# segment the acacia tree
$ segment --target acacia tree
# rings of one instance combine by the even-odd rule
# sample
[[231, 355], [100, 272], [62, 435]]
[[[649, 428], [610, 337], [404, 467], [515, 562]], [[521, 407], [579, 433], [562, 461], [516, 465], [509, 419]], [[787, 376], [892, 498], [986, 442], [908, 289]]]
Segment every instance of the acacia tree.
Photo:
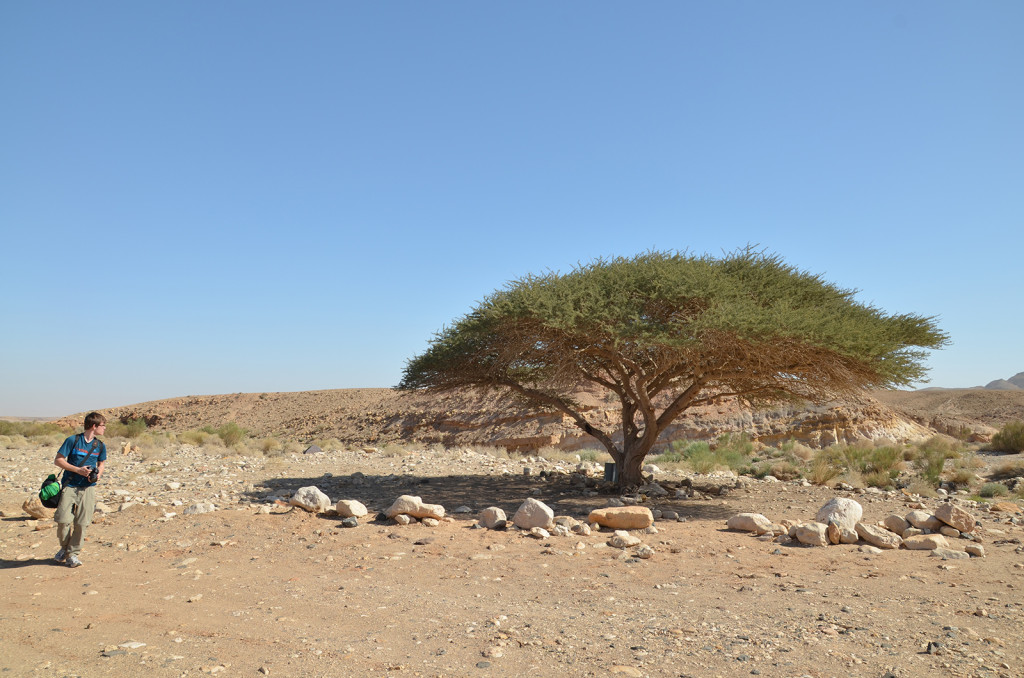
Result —
[[[925, 350], [943, 347], [948, 337], [938, 329], [933, 318], [906, 314], [892, 315], [854, 301], [854, 291], [841, 289], [786, 264], [777, 256], [746, 248], [719, 258], [675, 252], [648, 252], [635, 257], [598, 260], [563, 274], [528, 275], [491, 294], [468, 314], [435, 335], [426, 351], [408, 362], [398, 388], [440, 391], [467, 388], [511, 392], [536, 408], [559, 410], [605, 447], [620, 469], [620, 487], [641, 483], [643, 461], [663, 430], [687, 408], [735, 395], [759, 404], [788, 400], [821, 402], [866, 388], [904, 386], [923, 377]], [[613, 392], [621, 404], [621, 430], [603, 430], [592, 423], [572, 395], [587, 381]]]

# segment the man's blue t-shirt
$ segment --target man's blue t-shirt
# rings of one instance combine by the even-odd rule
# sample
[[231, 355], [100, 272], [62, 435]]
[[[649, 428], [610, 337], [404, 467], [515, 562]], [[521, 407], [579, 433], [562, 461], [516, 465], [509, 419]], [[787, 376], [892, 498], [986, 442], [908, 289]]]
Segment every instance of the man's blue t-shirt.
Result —
[[[66, 439], [58, 451], [58, 455], [62, 456], [72, 465], [78, 467], [85, 466], [97, 470], [99, 462], [106, 460], [107, 456], [104, 443], [95, 437], [91, 443], [86, 443], [83, 434], [77, 434]], [[62, 477], [62, 486], [85, 487], [95, 484], [89, 482], [88, 478], [72, 472], [65, 471]]]

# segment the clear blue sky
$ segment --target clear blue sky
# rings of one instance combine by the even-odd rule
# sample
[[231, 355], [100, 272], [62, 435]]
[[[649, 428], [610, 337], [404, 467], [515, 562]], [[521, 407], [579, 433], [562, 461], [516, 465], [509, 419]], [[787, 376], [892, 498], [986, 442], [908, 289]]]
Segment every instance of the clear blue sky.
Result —
[[1024, 370], [1022, 246], [1024, 242], [1024, 2], [782, 3], [746, 2], [226, 2], [8, 2], [0, 4], [0, 299], [0, 415], [49, 416], [183, 395], [390, 386], [434, 333], [509, 279], [594, 259], [655, 249], [718, 253], [757, 244], [887, 310], [937, 316], [954, 343], [930, 358], [932, 386], [974, 386]]

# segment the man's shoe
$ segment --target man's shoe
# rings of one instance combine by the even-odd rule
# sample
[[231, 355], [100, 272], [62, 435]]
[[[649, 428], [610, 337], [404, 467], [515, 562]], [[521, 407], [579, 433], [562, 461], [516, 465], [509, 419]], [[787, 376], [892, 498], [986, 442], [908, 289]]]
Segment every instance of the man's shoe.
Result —
[[82, 561], [75, 555], [70, 555], [67, 559], [66, 563], [68, 567], [74, 568], [83, 565]]
[[66, 549], [60, 549], [54, 557], [54, 561], [58, 563], [64, 563], [67, 557]]

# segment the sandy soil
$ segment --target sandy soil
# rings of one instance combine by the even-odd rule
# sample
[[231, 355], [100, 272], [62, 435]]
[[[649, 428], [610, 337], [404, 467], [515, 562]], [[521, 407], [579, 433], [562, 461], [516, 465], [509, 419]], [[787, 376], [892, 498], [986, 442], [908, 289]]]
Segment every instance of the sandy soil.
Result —
[[[1024, 598], [1024, 529], [1018, 519], [972, 507], [987, 557], [945, 561], [921, 551], [862, 552], [857, 545], [814, 547], [779, 545], [726, 529], [726, 519], [739, 512], [760, 512], [772, 519], [812, 520], [818, 508], [833, 496], [850, 496], [863, 504], [866, 522], [907, 513], [917, 499], [900, 494], [860, 494], [797, 484], [753, 481], [720, 497], [648, 500], [650, 507], [678, 511], [686, 521], [657, 521], [657, 534], [638, 534], [657, 553], [649, 561], [605, 545], [609, 532], [536, 540], [521, 532], [475, 529], [477, 512], [495, 504], [511, 515], [526, 497], [537, 497], [561, 514], [582, 518], [609, 499], [572, 482], [573, 464], [501, 459], [467, 450], [432, 450], [395, 458], [356, 450], [272, 458], [223, 457], [182, 445], [146, 459], [112, 454], [100, 493], [108, 509], [91, 528], [79, 569], [53, 564], [56, 540], [51, 522], [29, 520], [19, 508], [51, 466], [52, 450], [0, 451], [0, 585], [0, 676], [262, 676], [730, 676], [801, 677], [1024, 676]], [[276, 501], [309, 484], [337, 499], [359, 499], [372, 511], [356, 528], [343, 528], [338, 517], [311, 514]], [[402, 493], [445, 505], [450, 518], [435, 528], [370, 521]], [[216, 512], [183, 515], [196, 502], [213, 502]], [[683, 478], [669, 474], [659, 477], [669, 489]]]

